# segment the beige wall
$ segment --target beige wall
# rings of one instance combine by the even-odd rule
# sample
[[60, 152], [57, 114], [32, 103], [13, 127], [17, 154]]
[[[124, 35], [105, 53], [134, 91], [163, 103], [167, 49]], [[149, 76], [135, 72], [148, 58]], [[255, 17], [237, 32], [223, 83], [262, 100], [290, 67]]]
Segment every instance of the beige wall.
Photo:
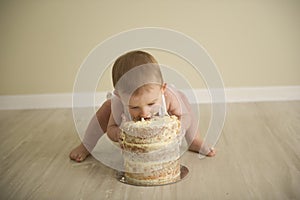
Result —
[[[162, 1], [157, 0], [149, 1], [134, 0], [124, 1], [61, 1], [57, 0], [51, 1], [0, 1], [0, 42], [1, 46], [0, 55], [0, 95], [23, 94], [56, 93], [72, 92], [73, 83], [78, 69], [83, 60], [96, 45], [108, 37], [125, 30], [146, 26], [158, 26], [177, 30], [192, 37], [205, 47], [218, 66], [223, 78], [226, 87], [246, 87], [300, 85], [300, 1], [283, 0], [261, 1], [239, 1], [235, 0], [225, 1], [210, 1], [184, 0]], [[178, 70], [192, 75], [192, 67], [183, 67], [185, 63], [163, 52], [156, 51], [152, 53], [163, 63], [176, 66]], [[100, 79], [99, 90], [106, 90], [110, 88], [110, 77], [108, 68], [107, 79]], [[202, 87], [202, 82], [195, 78], [191, 80], [193, 87]]]

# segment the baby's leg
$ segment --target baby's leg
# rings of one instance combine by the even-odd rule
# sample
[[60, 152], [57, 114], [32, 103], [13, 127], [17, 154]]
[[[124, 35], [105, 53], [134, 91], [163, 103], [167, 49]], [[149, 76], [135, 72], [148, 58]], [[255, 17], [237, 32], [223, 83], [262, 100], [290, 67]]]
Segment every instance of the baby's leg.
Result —
[[187, 98], [182, 92], [179, 92], [180, 97], [183, 105], [182, 106], [185, 114], [186, 113], [187, 113], [185, 117], [189, 122], [190, 123], [185, 123], [189, 126], [186, 131], [185, 137], [189, 145], [189, 150], [203, 155], [210, 156], [214, 156], [216, 151], [212, 148], [208, 148], [204, 143], [203, 145], [203, 141], [200, 137], [200, 133], [197, 121], [195, 115]]
[[85, 133], [82, 143], [78, 146], [72, 150], [69, 156], [72, 160], [79, 162], [83, 161], [88, 156], [95, 146], [100, 137], [106, 132], [109, 118], [111, 111], [111, 100], [107, 100], [107, 101], [103, 103], [103, 104], [96, 113], [96, 114], [91, 120]]
[[111, 100], [106, 100], [108, 101], [105, 101], [96, 113], [96, 114], [91, 120], [88, 126], [83, 139], [83, 143], [84, 145], [90, 153], [93, 150], [99, 139], [107, 130], [108, 121], [110, 116], [111, 110]]
[[185, 136], [188, 144], [190, 144], [189, 149], [191, 151], [202, 154], [203, 155], [211, 157], [215, 155], [216, 153], [214, 149], [213, 148], [209, 148], [203, 141], [200, 136], [200, 133], [197, 124], [197, 120], [194, 118], [192, 118], [192, 120], [190, 128], [186, 131], [186, 135]]

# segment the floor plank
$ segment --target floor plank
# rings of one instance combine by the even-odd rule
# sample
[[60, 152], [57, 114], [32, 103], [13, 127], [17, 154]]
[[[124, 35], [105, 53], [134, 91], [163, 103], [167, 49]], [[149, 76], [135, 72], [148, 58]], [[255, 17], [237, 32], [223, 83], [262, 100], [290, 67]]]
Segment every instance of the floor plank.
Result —
[[[23, 110], [0, 111], [0, 157], [1, 161], [0, 170], [0, 199], [300, 199], [300, 101], [291, 101], [289, 102], [271, 102], [228, 104], [226, 119], [222, 134], [217, 144], [217, 156], [211, 158], [199, 159], [196, 153], [186, 152], [181, 159], [181, 163], [187, 166], [190, 171], [185, 179], [175, 184], [156, 187], [139, 187], [128, 185], [118, 182], [115, 178], [115, 171], [104, 165], [92, 157], [80, 164], [69, 160], [68, 155], [71, 149], [80, 142], [75, 128], [71, 109]], [[201, 117], [200, 126], [204, 136], [209, 125], [210, 115], [210, 106], [200, 105]]]

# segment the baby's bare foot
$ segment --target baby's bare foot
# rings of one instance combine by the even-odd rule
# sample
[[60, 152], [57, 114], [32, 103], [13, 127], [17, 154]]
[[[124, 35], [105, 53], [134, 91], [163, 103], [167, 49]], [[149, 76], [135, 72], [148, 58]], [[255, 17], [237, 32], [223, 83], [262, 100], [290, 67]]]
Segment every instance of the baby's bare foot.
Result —
[[82, 143], [81, 144], [72, 150], [69, 155], [70, 159], [75, 161], [80, 162], [84, 161], [90, 154], [89, 152]]
[[212, 157], [216, 155], [216, 150], [212, 147], [213, 148], [209, 148], [205, 146], [203, 148], [202, 146], [199, 152], [201, 154], [208, 157]]
[[210, 148], [210, 150], [206, 155], [206, 156], [211, 157], [215, 156], [216, 154], [216, 150], [214, 148]]

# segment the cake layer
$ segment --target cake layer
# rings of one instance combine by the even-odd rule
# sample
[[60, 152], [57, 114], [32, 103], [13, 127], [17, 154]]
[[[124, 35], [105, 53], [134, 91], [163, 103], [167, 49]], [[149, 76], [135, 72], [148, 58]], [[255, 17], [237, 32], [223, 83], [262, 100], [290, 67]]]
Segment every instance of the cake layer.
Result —
[[[174, 123], [173, 127], [161, 127], [159, 131], [161, 132], [158, 134], [156, 134], [151, 137], [145, 137], [142, 135], [143, 133], [142, 131], [140, 132], [141, 136], [134, 136], [124, 130], [125, 133], [127, 133], [124, 138], [127, 143], [143, 144], [147, 144], [160, 143], [167, 142], [173, 139], [179, 134], [180, 128], [177, 123], [176, 126]], [[153, 130], [156, 131], [158, 130]], [[172, 133], [173, 132], [175, 133]]]
[[145, 152], [149, 152], [161, 149], [167, 146], [172, 145], [181, 141], [180, 126], [180, 122], [176, 116], [167, 116], [163, 117], [155, 117], [150, 120], [141, 121], [135, 122], [126, 122], [122, 124], [121, 141], [123, 147], [125, 151], [145, 153]]
[[151, 173], [155, 171], [163, 169], [165, 167], [166, 163], [170, 163], [175, 161], [173, 160], [168, 160], [170, 161], [160, 162], [149, 162], [145, 163], [139, 162], [133, 163], [135, 162], [130, 162], [126, 161], [125, 164], [125, 168], [126, 166], [127, 170], [126, 172], [131, 173], [144, 173], [145, 176], [148, 172], [152, 172]]
[[125, 177], [127, 182], [132, 184], [139, 185], [154, 185], [171, 183], [176, 181], [180, 179], [180, 165], [178, 160], [174, 160], [176, 161], [172, 161], [164, 163], [160, 163], [159, 165], [160, 165], [159, 169], [155, 168], [156, 165], [158, 168], [158, 165], [153, 163], [152, 168], [147, 169], [144, 173], [125, 173]]
[[125, 141], [121, 142], [124, 144], [122, 144], [124, 151], [140, 153], [150, 153], [154, 151], [158, 151], [163, 149], [170, 148], [173, 146], [178, 146], [179, 144], [179, 140], [176, 138], [172, 138], [174, 139], [169, 141], [163, 142], [161, 142], [149, 144], [141, 144], [129, 143]]
[[[148, 164], [148, 162], [165, 162], [173, 160], [177, 160], [180, 156], [179, 148], [178, 144], [174, 144], [174, 145], [166, 147], [156, 151], [152, 151], [147, 153], [142, 153], [129, 151], [127, 150], [123, 150], [123, 157], [126, 162], [136, 164], [134, 163]], [[129, 166], [125, 166], [128, 167], [133, 166], [131, 165]]]

